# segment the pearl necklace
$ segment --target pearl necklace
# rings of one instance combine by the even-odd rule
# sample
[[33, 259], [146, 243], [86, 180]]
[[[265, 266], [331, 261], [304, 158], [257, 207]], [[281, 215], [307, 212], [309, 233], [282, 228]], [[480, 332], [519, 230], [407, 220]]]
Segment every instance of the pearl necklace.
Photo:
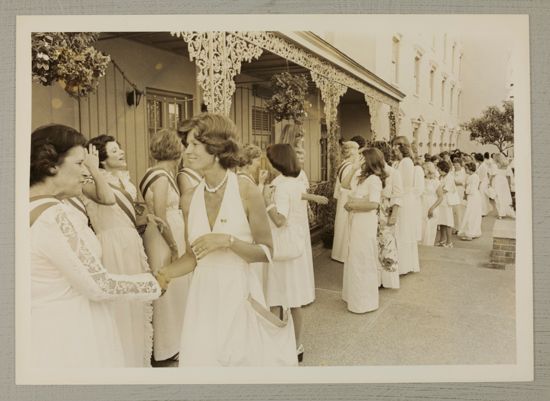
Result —
[[205, 189], [207, 192], [214, 193], [216, 192], [224, 185], [228, 178], [228, 171], [227, 169], [224, 177], [218, 185], [212, 188], [209, 187], [205, 179]]

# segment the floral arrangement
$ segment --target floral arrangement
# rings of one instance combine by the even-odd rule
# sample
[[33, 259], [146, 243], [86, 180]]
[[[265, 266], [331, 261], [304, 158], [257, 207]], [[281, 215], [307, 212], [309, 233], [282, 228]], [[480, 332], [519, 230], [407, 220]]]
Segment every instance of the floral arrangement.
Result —
[[291, 120], [297, 124], [301, 124], [303, 120], [307, 115], [304, 106], [306, 102], [306, 98], [308, 87], [308, 82], [306, 76], [302, 74], [293, 75], [287, 72], [273, 75], [271, 79], [271, 89], [273, 93], [272, 97], [267, 102], [267, 109], [273, 113], [275, 120], [279, 122], [283, 120]]
[[111, 58], [96, 49], [91, 45], [98, 39], [98, 33], [93, 33], [50, 32], [48, 33], [32, 33], [32, 72], [33, 80], [45, 86], [49, 86], [56, 81], [63, 83], [65, 91], [72, 97], [83, 97], [96, 90], [100, 78], [104, 76]]

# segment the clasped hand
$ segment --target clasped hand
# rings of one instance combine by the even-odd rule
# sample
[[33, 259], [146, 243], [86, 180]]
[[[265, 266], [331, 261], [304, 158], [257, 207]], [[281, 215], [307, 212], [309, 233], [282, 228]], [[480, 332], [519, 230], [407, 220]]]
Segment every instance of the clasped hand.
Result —
[[210, 253], [216, 250], [230, 247], [229, 246], [230, 240], [229, 235], [221, 233], [210, 233], [202, 236], [196, 239], [191, 245], [193, 252], [198, 260], [203, 258]]

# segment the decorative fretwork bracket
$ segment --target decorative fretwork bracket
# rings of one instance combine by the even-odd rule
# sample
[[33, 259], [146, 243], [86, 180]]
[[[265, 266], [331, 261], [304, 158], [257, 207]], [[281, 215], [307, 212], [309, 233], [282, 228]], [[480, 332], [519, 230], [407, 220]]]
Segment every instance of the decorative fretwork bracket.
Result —
[[327, 152], [329, 156], [329, 180], [333, 180], [336, 175], [336, 171], [338, 164], [340, 154], [339, 149], [336, 126], [338, 105], [342, 96], [344, 95], [348, 88], [346, 86], [319, 74], [313, 71], [310, 71], [312, 79], [320, 91], [322, 99], [324, 103], [324, 111], [328, 133]]
[[203, 91], [203, 99], [208, 111], [229, 115], [231, 107], [232, 97], [236, 89], [234, 78], [240, 72], [243, 61], [249, 62], [260, 57], [264, 49], [242, 39], [230, 32], [207, 31], [209, 32], [172, 32], [175, 36], [180, 37], [187, 42], [191, 61], [195, 60], [198, 69], [197, 80]]

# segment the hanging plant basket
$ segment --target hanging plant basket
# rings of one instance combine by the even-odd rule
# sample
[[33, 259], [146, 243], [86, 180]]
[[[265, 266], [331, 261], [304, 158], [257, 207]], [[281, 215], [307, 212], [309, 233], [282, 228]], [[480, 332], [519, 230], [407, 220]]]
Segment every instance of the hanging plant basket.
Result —
[[59, 81], [69, 95], [76, 98], [83, 97], [96, 90], [100, 78], [104, 76], [111, 58], [96, 49], [91, 45], [98, 39], [98, 33], [77, 33], [52, 32], [48, 33], [32, 33], [32, 76], [34, 81], [46, 86], [51, 86], [54, 82]]
[[296, 124], [302, 124], [303, 120], [307, 115], [305, 109], [306, 99], [308, 88], [308, 81], [304, 74], [293, 75], [287, 72], [273, 75], [271, 79], [271, 89], [273, 94], [267, 102], [267, 109], [273, 113], [274, 119], [278, 122], [285, 120], [293, 121]]

